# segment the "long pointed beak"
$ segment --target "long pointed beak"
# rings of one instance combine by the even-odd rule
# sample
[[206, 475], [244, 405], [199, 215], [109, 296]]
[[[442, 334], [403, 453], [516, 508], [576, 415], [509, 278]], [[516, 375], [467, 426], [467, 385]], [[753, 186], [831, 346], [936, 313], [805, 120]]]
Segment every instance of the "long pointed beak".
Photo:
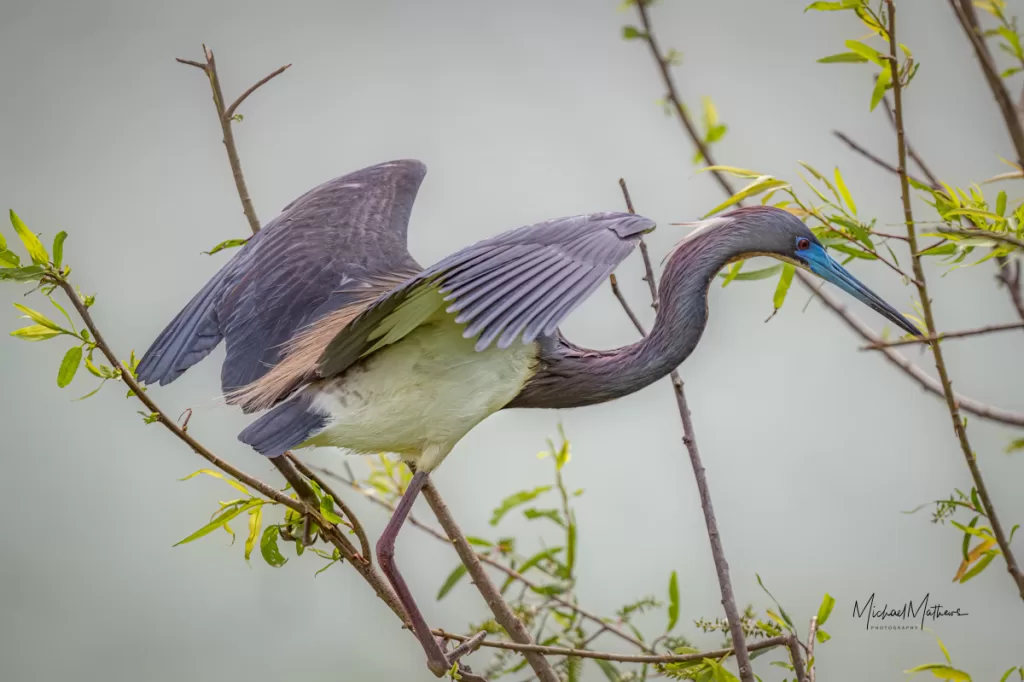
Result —
[[917, 327], [890, 305], [860, 282], [834, 259], [826, 253], [822, 247], [813, 243], [810, 248], [801, 254], [807, 262], [811, 272], [842, 289], [907, 332], [918, 337], [925, 336]]

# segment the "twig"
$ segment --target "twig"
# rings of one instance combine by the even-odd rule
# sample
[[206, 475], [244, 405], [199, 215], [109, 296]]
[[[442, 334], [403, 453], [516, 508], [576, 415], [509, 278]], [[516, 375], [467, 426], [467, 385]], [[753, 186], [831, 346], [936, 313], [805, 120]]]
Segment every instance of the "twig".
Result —
[[[728, 648], [688, 654], [658, 655], [635, 655], [600, 652], [583, 649], [538, 645], [524, 645], [500, 641], [484, 640], [480, 646], [504, 649], [523, 653], [532, 652], [552, 656], [567, 656], [630, 663], [663, 664], [699, 661], [706, 658], [717, 659], [733, 654], [733, 648]], [[752, 651], [772, 648], [780, 646], [788, 646], [791, 636], [777, 636], [748, 644], [747, 648]], [[432, 630], [435, 635], [456, 641], [467, 641], [469, 637], [440, 630]]]
[[816, 635], [818, 628], [818, 621], [817, 614], [811, 618], [809, 626], [808, 637], [806, 648], [808, 657], [808, 665], [807, 674], [808, 682], [815, 682], [814, 652], [816, 640]]
[[[644, 38], [660, 70], [663, 82], [667, 90], [667, 96], [677, 113], [686, 133], [700, 152], [707, 165], [716, 165], [714, 161], [709, 148], [697, 131], [684, 106], [678, 94], [676, 86], [669, 70], [669, 63], [662, 54], [654, 35], [648, 12], [648, 3], [642, 0], [634, 3], [638, 10], [643, 27]], [[716, 170], [711, 172], [715, 179], [729, 197], [736, 193], [733, 187], [724, 174]]]
[[365, 530], [358, 518], [351, 510], [340, 495], [336, 494], [320, 476], [291, 452], [285, 454], [295, 465], [302, 474], [317, 484], [324, 492], [330, 496], [341, 511], [343, 515], [351, 524], [353, 530], [360, 542], [361, 552], [361, 558], [367, 562], [372, 562], [373, 553]]
[[646, 332], [644, 327], [625, 298], [618, 285], [617, 279], [614, 272], [609, 278], [611, 289], [613, 293], [637, 330], [641, 335], [645, 336]]
[[[852, 139], [841, 131], [833, 130], [833, 135], [842, 141], [854, 151], [880, 167], [895, 175], [899, 175], [899, 169], [889, 163], [866, 149]], [[915, 178], [915, 182], [921, 182]]]
[[260, 87], [292, 66], [291, 64], [286, 64], [258, 81], [240, 95], [226, 110], [223, 115], [227, 119], [232, 120], [235, 112], [242, 102]]
[[969, 237], [990, 239], [1012, 245], [1020, 248], [1024, 248], [1024, 241], [1015, 237], [1000, 233], [977, 229], [968, 229], [948, 227], [943, 226], [938, 228], [939, 233], [957, 235]]
[[[892, 78], [898, 154], [900, 173], [901, 197], [906, 227], [911, 249], [913, 269], [918, 283], [919, 296], [924, 319], [929, 335], [936, 336], [936, 326], [920, 255], [917, 255], [916, 232], [906, 167], [906, 148], [904, 136], [902, 93], [897, 54], [896, 21], [896, 8], [893, 0], [885, 0], [889, 19], [888, 34], [890, 47], [889, 62]], [[941, 344], [933, 341], [932, 346], [934, 359], [953, 427], [994, 535], [1006, 561], [1007, 569], [1017, 586], [1020, 596], [1024, 601], [1024, 576], [1017, 564], [996, 512], [967, 436], [966, 429], [952, 386], [946, 366]], [[951, 0], [966, 29], [968, 25], [963, 9]], [[973, 42], [982, 40], [973, 30], [968, 30]], [[1022, 136], [1019, 151], [1024, 151], [1024, 134]], [[1020, 122], [1015, 119], [1016, 131], [1021, 132]]]
[[798, 682], [808, 682], [807, 668], [802, 655], [801, 644], [794, 633], [786, 637], [788, 649], [789, 648], [794, 669]]
[[[203, 44], [203, 49], [206, 62], [202, 63], [180, 58], [175, 59], [180, 63], [200, 68], [207, 76], [210, 84], [218, 120], [222, 130], [223, 140], [239, 198], [253, 234], [259, 231], [260, 223], [255, 211], [242, 171], [232, 131], [232, 118], [227, 113], [220, 81], [217, 72], [213, 51]], [[246, 97], [258, 87], [288, 67], [283, 67], [277, 71], [251, 87], [232, 106], [232, 111]]]
[[[633, 645], [642, 650], [653, 654], [653, 649], [624, 631], [608, 623], [601, 617], [559, 595], [548, 595], [549, 599], [587, 619], [600, 625], [606, 631]], [[381, 497], [369, 493], [359, 486], [351, 472], [348, 479], [325, 468], [314, 468], [320, 475], [345, 483], [368, 499], [372, 503], [393, 512], [396, 506]], [[515, 570], [484, 554], [476, 553], [479, 560], [495, 568], [513, 579], [522, 583], [526, 588], [533, 589], [539, 588], [539, 585]], [[444, 534], [410, 514], [407, 522], [446, 544], [451, 545], [451, 541]]]
[[[1024, 129], [1013, 102], [1004, 84], [994, 60], [985, 44], [971, 0], [949, 0], [949, 4], [970, 41], [987, 82], [1002, 115], [1016, 153], [1018, 164], [1024, 165]], [[897, 100], [897, 110], [900, 105]], [[897, 112], [897, 122], [899, 117]]]
[[1012, 262], [1005, 256], [997, 256], [995, 260], [997, 261], [998, 271], [996, 278], [1008, 291], [1012, 302], [1020, 318], [1024, 321], [1024, 293], [1021, 288], [1021, 275], [1022, 265], [1020, 259]]
[[[941, 183], [935, 174], [931, 172], [930, 168], [918, 154], [905, 133], [904, 138], [907, 153], [925, 175], [931, 187], [937, 189], [941, 189]], [[884, 109], [888, 119], [895, 133], [896, 123], [892, 106], [889, 101], [888, 95], [883, 95]]]
[[[872, 345], [883, 344], [879, 349], [886, 359], [905, 373], [927, 391], [939, 397], [944, 397], [942, 385], [937, 381], [896, 351], [884, 346], [884, 342], [873, 330], [848, 309], [846, 305], [823, 289], [819, 290], [811, 276], [798, 269], [795, 274], [803, 286], [848, 325], [847, 326]], [[958, 393], [954, 393], [956, 402], [962, 410], [982, 418], [1014, 426], [1024, 426], [1024, 413], [1013, 412], [989, 405]]]
[[[721, 601], [724, 609], [734, 647], [740, 677], [743, 682], [754, 682], [754, 676], [729, 573], [729, 569], [722, 544], [705, 471], [696, 441], [691, 415], [685, 395], [683, 382], [678, 371], [672, 370], [670, 376], [683, 429], [683, 442], [687, 450], [695, 476], [722, 597]], [[652, 303], [657, 311], [658, 293], [653, 274], [653, 268], [643, 239], [640, 238], [640, 248], [645, 270], [648, 274]], [[625, 180], [619, 179], [630, 212], [634, 213]], [[645, 3], [639, 2], [638, 7], [643, 8]], [[645, 25], [649, 32], [649, 21]]]
[[1024, 329], [1024, 323], [1005, 323], [985, 326], [977, 328], [952, 332], [940, 332], [934, 336], [930, 335], [923, 338], [912, 338], [861, 346], [860, 350], [878, 350], [885, 348], [934, 342], [948, 339], [969, 337], [1010, 330]]
[[[428, 478], [422, 492], [433, 512], [454, 546], [468, 573], [494, 615], [496, 621], [503, 627], [514, 642], [523, 645], [534, 645], [533, 639], [528, 631], [503, 598], [484, 570], [478, 558], [431, 481]], [[559, 682], [559, 678], [548, 660], [539, 653], [525, 650], [523, 654], [541, 682]]]

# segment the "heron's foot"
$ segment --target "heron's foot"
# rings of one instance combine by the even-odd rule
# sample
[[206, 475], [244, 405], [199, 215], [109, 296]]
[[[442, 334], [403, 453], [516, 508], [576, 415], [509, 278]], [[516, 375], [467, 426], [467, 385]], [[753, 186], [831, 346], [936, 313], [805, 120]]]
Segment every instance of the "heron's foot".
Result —
[[484, 677], [474, 674], [469, 666], [459, 663], [461, 658], [477, 650], [487, 633], [483, 630], [450, 651], [446, 651], [450, 640], [444, 637], [435, 637], [442, 655], [435, 661], [432, 657], [428, 659], [428, 668], [439, 677], [444, 676], [458, 664], [457, 670], [459, 679], [463, 682], [488, 682]]

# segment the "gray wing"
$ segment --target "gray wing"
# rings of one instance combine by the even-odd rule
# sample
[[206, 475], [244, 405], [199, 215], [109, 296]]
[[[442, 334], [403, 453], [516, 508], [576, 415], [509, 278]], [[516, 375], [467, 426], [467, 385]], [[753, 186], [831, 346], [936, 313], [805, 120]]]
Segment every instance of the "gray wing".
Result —
[[359, 301], [374, 298], [422, 269], [407, 252], [406, 231], [414, 201], [427, 169], [416, 160], [400, 160], [373, 166], [329, 181], [304, 194], [286, 206], [282, 213], [254, 235], [167, 326], [147, 351], [138, 368], [139, 379], [146, 383], [168, 384], [209, 353], [223, 339], [228, 353], [222, 367], [222, 387], [226, 393], [257, 380], [281, 359], [282, 347], [300, 328], [330, 312]]
[[654, 221], [628, 213], [599, 213], [557, 219], [507, 232], [459, 251], [412, 278], [373, 303], [335, 337], [319, 360], [319, 376], [331, 376], [342, 372], [361, 357], [401, 338], [444, 306], [456, 316], [456, 321], [465, 325], [464, 337], [477, 337], [476, 350], [482, 351], [496, 341], [499, 348], [509, 347], [517, 338], [528, 344], [541, 335], [551, 335], [572, 310], [582, 303], [634, 249], [643, 234], [654, 229]]

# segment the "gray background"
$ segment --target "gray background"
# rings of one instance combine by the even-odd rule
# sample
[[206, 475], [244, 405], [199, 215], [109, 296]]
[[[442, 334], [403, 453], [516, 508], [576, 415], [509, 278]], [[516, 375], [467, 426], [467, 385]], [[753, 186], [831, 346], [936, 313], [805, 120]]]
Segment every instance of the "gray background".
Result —
[[[94, 315], [120, 353], [140, 351], [227, 257], [199, 255], [222, 239], [247, 235], [202, 75], [172, 58], [199, 58], [202, 40], [215, 48], [228, 97], [285, 62], [295, 67], [246, 103], [236, 134], [257, 211], [264, 222], [298, 194], [330, 177], [388, 159], [416, 157], [430, 165], [410, 229], [411, 251], [425, 264], [482, 237], [549, 217], [622, 208], [616, 179], [628, 178], [638, 208], [661, 225], [650, 246], [658, 259], [684, 234], [669, 222], [693, 219], [721, 200], [719, 189], [690, 165], [691, 146], [655, 103], [663, 90], [644, 44], [620, 40], [621, 25], [636, 19], [610, 1], [433, 2], [8, 2], [0, 19], [0, 198], [45, 237], [68, 230], [67, 257], [83, 290], [99, 294]], [[159, 427], [146, 427], [116, 387], [76, 404], [93, 383], [84, 372], [67, 391], [53, 385], [64, 342], [29, 345], [1, 335], [4, 475], [0, 476], [0, 676], [5, 680], [260, 680], [329, 675], [337, 679], [431, 680], [415, 644], [351, 571], [336, 568], [314, 580], [315, 561], [295, 560], [275, 571], [254, 558], [250, 569], [223, 535], [172, 550], [230, 491], [218, 480], [176, 482], [202, 463]], [[683, 367], [738, 598], [767, 606], [753, 576], [757, 571], [802, 624], [827, 590], [839, 600], [818, 663], [822, 680], [898, 680], [909, 666], [942, 658], [928, 632], [867, 632], [850, 607], [873, 592], [890, 604], [924, 596], [971, 614], [935, 624], [959, 665], [982, 681], [1021, 661], [1021, 605], [1000, 567], [961, 587], [950, 584], [961, 551], [957, 532], [899, 512], [971, 484], [942, 405], [870, 353], [832, 316], [795, 287], [789, 305], [769, 323], [772, 282], [712, 290], [712, 318], [702, 344]], [[561, 419], [574, 443], [569, 485], [588, 489], [579, 502], [581, 601], [601, 613], [648, 593], [662, 595], [671, 569], [681, 577], [684, 631], [693, 634], [692, 618], [718, 615], [718, 592], [697, 496], [666, 381], [616, 403], [568, 412], [508, 412], [494, 416], [467, 437], [437, 474], [436, 481], [467, 533], [489, 535], [488, 511], [503, 495], [547, 481], [550, 464], [534, 458]], [[891, 158], [895, 147], [882, 113], [868, 114], [868, 67], [815, 64], [863, 31], [849, 14], [803, 14], [801, 2], [672, 2], [653, 9], [662, 43], [686, 54], [678, 79], [692, 107], [710, 93], [731, 130], [716, 150], [721, 161], [794, 178], [798, 158], [827, 169], [839, 162], [862, 212], [890, 226], [900, 220], [897, 184], [830, 136], [839, 127]], [[1004, 171], [1010, 145], [964, 37], [944, 2], [900, 2], [902, 39], [924, 64], [908, 98], [908, 126], [917, 145], [947, 181], [962, 185]], [[276, 480], [269, 464], [234, 440], [245, 419], [217, 403], [219, 353], [154, 397], [173, 413], [193, 407], [192, 433], [245, 470]], [[1019, 332], [946, 345], [958, 390], [1010, 409], [1024, 410]], [[407, 529], [397, 551], [432, 623], [457, 630], [487, 611], [467, 582], [439, 605], [431, 599], [456, 557], [434, 540]], [[947, 330], [1012, 319], [1012, 311], [984, 265], [932, 279], [939, 323]], [[970, 434], [1007, 525], [1024, 519], [1019, 460], [1001, 453], [1014, 431], [971, 419]], [[564, 331], [577, 342], [603, 348], [631, 342], [635, 334], [605, 289], [573, 316]], [[904, 310], [911, 295], [886, 268], [855, 264], [856, 273]], [[637, 259], [619, 271], [625, 288], [646, 316]], [[386, 518], [359, 500], [353, 502], [376, 537]], [[504, 528], [537, 543], [536, 531], [511, 514]], [[14, 286], [4, 286], [3, 302], [22, 300]], [[317, 462], [337, 463], [337, 452], [319, 451]], [[18, 326], [8, 306], [4, 328]]]

